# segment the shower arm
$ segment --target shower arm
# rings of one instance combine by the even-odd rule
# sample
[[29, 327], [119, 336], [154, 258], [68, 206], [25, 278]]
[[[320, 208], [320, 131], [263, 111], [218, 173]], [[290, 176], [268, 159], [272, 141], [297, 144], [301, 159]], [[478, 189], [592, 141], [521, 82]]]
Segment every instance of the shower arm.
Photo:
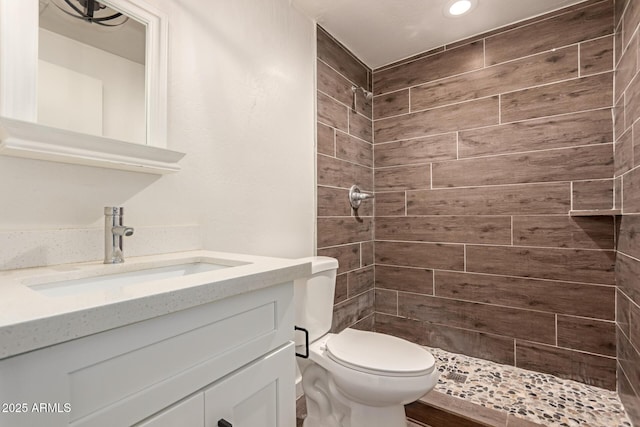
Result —
[[356, 86], [354, 84], [351, 88], [352, 92], [352, 105], [351, 107], [353, 111], [356, 111], [356, 104], [357, 94], [358, 90], [360, 90], [365, 98], [367, 100], [371, 100], [373, 96], [372, 92], [369, 91], [360, 86]]

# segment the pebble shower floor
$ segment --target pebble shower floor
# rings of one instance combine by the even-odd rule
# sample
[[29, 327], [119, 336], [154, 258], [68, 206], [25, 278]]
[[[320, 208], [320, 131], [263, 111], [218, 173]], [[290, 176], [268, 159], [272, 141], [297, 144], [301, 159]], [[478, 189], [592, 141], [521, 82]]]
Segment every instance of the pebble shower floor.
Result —
[[[436, 359], [441, 375], [438, 383], [435, 388], [438, 392], [461, 398], [491, 409], [508, 412], [517, 416], [546, 426], [561, 427], [588, 426], [593, 427], [628, 427], [632, 426], [616, 393], [570, 380], [561, 379], [552, 375], [535, 372], [448, 352], [435, 348], [427, 348]], [[457, 377], [451, 373], [467, 376], [466, 380], [462, 383], [446, 377]]]

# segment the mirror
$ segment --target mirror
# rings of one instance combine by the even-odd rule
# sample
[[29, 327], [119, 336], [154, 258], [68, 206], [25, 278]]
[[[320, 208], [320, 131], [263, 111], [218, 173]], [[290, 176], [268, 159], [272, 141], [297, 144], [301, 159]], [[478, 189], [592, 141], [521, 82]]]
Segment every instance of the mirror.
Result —
[[[185, 154], [166, 149], [166, 89], [168, 25], [166, 16], [140, 0], [0, 0], [0, 154], [160, 174], [179, 170], [178, 162]], [[84, 20], [73, 15], [85, 15]]]
[[146, 144], [145, 80], [145, 50], [146, 28], [144, 24], [102, 3], [91, 0], [39, 0], [38, 74], [37, 91], [37, 123], [48, 126], [135, 143]]

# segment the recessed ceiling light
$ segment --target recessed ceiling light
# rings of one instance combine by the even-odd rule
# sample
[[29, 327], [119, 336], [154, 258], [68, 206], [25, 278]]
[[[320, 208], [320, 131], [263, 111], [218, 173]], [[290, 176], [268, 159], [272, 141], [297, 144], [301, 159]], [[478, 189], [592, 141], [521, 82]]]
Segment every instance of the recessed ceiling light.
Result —
[[445, 8], [445, 15], [452, 17], [457, 17], [464, 14], [470, 12], [475, 6], [478, 0], [455, 0], [448, 2]]

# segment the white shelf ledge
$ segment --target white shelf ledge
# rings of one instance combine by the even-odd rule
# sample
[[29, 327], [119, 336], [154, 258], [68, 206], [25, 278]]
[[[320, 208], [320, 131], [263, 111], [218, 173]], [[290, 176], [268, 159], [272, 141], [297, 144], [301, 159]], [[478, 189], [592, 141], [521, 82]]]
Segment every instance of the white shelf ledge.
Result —
[[186, 154], [179, 152], [152, 146], [125, 142], [103, 137], [84, 134], [40, 125], [33, 123], [0, 117], [0, 154], [10, 156], [98, 167], [155, 174], [163, 174], [175, 172], [181, 170], [178, 162]]
[[621, 215], [622, 213], [621, 209], [602, 209], [598, 210], [573, 210], [569, 211], [569, 216], [602, 216]]

